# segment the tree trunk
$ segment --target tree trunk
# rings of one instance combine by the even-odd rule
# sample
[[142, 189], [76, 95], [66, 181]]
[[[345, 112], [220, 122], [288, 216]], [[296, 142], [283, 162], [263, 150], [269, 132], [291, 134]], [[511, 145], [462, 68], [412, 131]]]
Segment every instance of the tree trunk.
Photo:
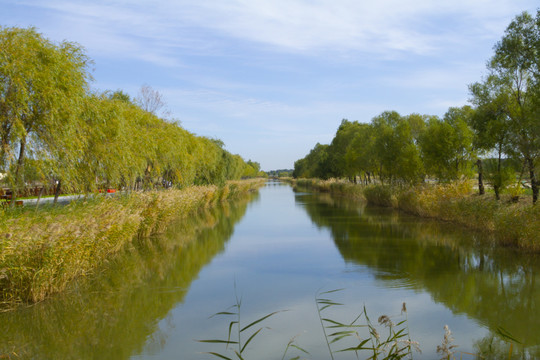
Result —
[[484, 195], [485, 192], [484, 187], [483, 181], [483, 177], [482, 160], [480, 159], [477, 160], [478, 174], [478, 179], [479, 195]]
[[529, 157], [526, 159], [529, 170], [531, 185], [533, 196], [533, 204], [537, 204], [536, 203], [538, 199], [538, 191], [539, 193], [538, 185], [536, 180], [535, 173], [534, 163], [532, 159], [532, 158]]
[[497, 173], [498, 178], [497, 181], [498, 182], [496, 186], [494, 186], [495, 196], [496, 196], [496, 200], [500, 200], [500, 188], [502, 184], [501, 168], [502, 158], [502, 143], [499, 143], [498, 154]]
[[41, 187], [40, 192], [39, 190], [38, 198], [36, 202], [36, 211], [37, 211], [41, 197], [43, 193], [44, 189], [44, 187]]
[[[6, 134], [5, 136], [1, 136], [0, 139], [1, 139], [0, 144], [1, 142], [0, 155], [0, 166], [3, 167], [4, 167], [5, 163], [4, 162], [4, 155], [8, 153], [9, 145], [8, 141], [7, 140], [8, 135]], [[6, 132], [4, 128], [4, 132]]]
[[144, 190], [149, 190], [151, 186], [151, 178], [150, 178], [152, 166], [150, 163], [147, 163], [147, 166], [145, 170], [144, 183]]
[[20, 176], [21, 178], [21, 169], [23, 168], [24, 162], [25, 151], [26, 143], [26, 137], [23, 137], [20, 143], [19, 156], [17, 160], [14, 177], [15, 181], [15, 186], [12, 190], [11, 207], [15, 206], [16, 199], [19, 188], [21, 181]]
[[53, 204], [57, 204], [58, 198], [60, 193], [61, 185], [61, 180], [58, 180], [57, 183], [55, 190], [55, 195], [54, 199]]
[[26, 143], [26, 137], [25, 137], [21, 140], [19, 152], [19, 156], [17, 162], [15, 172], [15, 178], [16, 184], [18, 187], [19, 183], [20, 179], [20, 173], [22, 168], [24, 164], [24, 160]]

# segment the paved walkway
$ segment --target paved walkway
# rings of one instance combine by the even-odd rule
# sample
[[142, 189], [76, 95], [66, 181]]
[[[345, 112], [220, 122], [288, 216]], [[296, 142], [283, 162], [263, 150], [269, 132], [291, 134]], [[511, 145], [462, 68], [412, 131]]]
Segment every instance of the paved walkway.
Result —
[[[64, 196], [59, 196], [58, 201], [59, 204], [67, 204], [72, 201], [75, 200], [83, 198], [83, 196], [81, 195], [68, 195]], [[35, 199], [24, 199], [22, 200], [24, 205], [29, 205], [36, 204], [38, 199], [34, 198]], [[40, 199], [40, 204], [47, 203], [51, 203], [54, 201], [54, 197], [44, 197]]]
[[[58, 201], [57, 203], [60, 204], [64, 205], [68, 204], [72, 201], [82, 199], [84, 198], [84, 195], [62, 195], [64, 196], [59, 196]], [[22, 199], [24, 205], [35, 205], [37, 202], [37, 198], [32, 198], [34, 199]], [[44, 197], [40, 199], [40, 204], [49, 203], [53, 203], [54, 199], [54, 197]], [[116, 196], [114, 195], [118, 193], [106, 193], [105, 196]], [[90, 195], [88, 196], [92, 196], [94, 195]]]

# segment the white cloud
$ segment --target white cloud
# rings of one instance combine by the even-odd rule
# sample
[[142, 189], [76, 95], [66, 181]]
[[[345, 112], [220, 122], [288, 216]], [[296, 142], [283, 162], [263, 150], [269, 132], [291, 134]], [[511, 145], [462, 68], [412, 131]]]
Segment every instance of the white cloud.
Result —
[[[173, 48], [182, 48], [194, 51], [210, 51], [223, 50], [225, 38], [236, 39], [287, 51], [308, 53], [322, 51], [349, 52], [362, 52], [387, 56], [395, 52], [406, 52], [418, 54], [432, 53], [442, 45], [457, 38], [466, 43], [471, 35], [485, 36], [497, 28], [501, 31], [507, 24], [509, 19], [524, 8], [534, 6], [532, 1], [486, 0], [459, 0], [448, 2], [425, 0], [381, 0], [377, 1], [337, 0], [231, 0], [171, 1], [167, 0], [115, 1], [96, 0], [91, 2], [83, 1], [52, 0], [47, 2], [31, 1], [24, 2], [39, 8], [53, 10], [63, 14], [62, 19], [72, 25], [77, 24], [71, 31], [82, 32], [87, 44], [116, 53], [120, 42], [132, 45], [119, 47], [131, 55], [135, 52], [140, 52], [144, 46], [149, 46], [148, 50], [160, 52], [159, 62]], [[104, 41], [100, 46], [90, 38], [98, 32], [100, 41]], [[122, 41], [107, 41], [117, 38]]]
[[[495, 41], [499, 40], [511, 19], [523, 10], [536, 11], [538, 0], [464, 0], [444, 1], [422, 0], [159, 0], [3, 0], [0, 22], [9, 26], [35, 26], [50, 39], [75, 41], [87, 48], [88, 55], [96, 61], [96, 87], [127, 90], [134, 96], [142, 83], [148, 83], [164, 94], [169, 107], [187, 129], [203, 135], [221, 137], [232, 150], [260, 161], [292, 163], [297, 155], [312, 147], [317, 141], [329, 142], [342, 118], [366, 121], [386, 110], [394, 109], [403, 114], [414, 112], [443, 114], [449, 105], [458, 106], [466, 104], [467, 84], [479, 80]], [[278, 140], [287, 149], [282, 160], [272, 156], [272, 143]]]
[[[466, 41], [466, 36], [471, 34], [471, 28], [480, 33], [485, 29], [491, 29], [494, 22], [506, 26], [508, 17], [522, 10], [518, 1], [479, 1], [463, 0], [448, 2], [435, 2], [431, 0], [388, 0], [370, 1], [344, 0], [339, 1], [331, 0], [312, 1], [308, 0], [231, 0], [226, 2], [220, 1], [202, 1], [191, 7], [196, 16], [184, 19], [198, 27], [214, 29], [234, 37], [293, 51], [314, 51], [318, 50], [341, 51], [357, 51], [380, 54], [396, 51], [403, 51], [415, 53], [427, 53], [433, 51], [443, 42], [452, 40], [456, 35]], [[465, 25], [464, 21], [474, 19], [474, 22], [467, 22], [468, 28], [453, 27], [440, 21], [442, 17], [456, 19], [456, 25]], [[426, 27], [438, 30], [433, 32], [425, 31]], [[182, 17], [181, 10], [176, 13]]]

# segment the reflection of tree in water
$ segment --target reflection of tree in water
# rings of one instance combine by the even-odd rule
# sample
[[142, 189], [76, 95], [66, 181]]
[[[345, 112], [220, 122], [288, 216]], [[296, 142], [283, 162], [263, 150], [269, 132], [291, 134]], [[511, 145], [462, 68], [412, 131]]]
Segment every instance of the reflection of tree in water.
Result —
[[[330, 230], [336, 245], [345, 261], [370, 267], [378, 279], [429, 292], [435, 301], [443, 303], [456, 314], [461, 313], [475, 319], [493, 331], [502, 326], [527, 346], [539, 345], [540, 333], [540, 307], [540, 285], [535, 273], [540, 270], [537, 257], [519, 253], [511, 249], [493, 248], [481, 235], [456, 229], [453, 225], [416, 218], [387, 209], [362, 207], [347, 200], [318, 195], [297, 194], [296, 198], [316, 225]], [[539, 346], [531, 348], [527, 351], [539, 351]]]
[[[511, 359], [540, 359], [540, 346], [525, 348], [517, 346], [514, 343], [511, 350], [510, 347], [510, 343], [492, 334], [474, 342], [474, 352], [482, 357], [482, 359], [490, 360]], [[512, 355], [509, 359], [509, 353], [512, 349]]]
[[143, 240], [127, 249], [123, 255], [111, 261], [103, 272], [85, 281], [80, 281], [64, 294], [35, 306], [9, 313], [0, 314], [0, 355], [16, 353], [26, 358], [53, 359], [125, 359], [143, 350], [152, 351], [161, 349], [167, 337], [158, 327], [158, 323], [165, 318], [172, 308], [184, 299], [190, 285], [202, 268], [224, 249], [225, 243], [232, 235], [235, 224], [244, 216], [248, 203], [257, 197], [259, 193], [254, 193], [248, 198], [225, 204], [215, 209], [206, 211], [191, 219], [183, 220], [171, 226], [164, 236]]

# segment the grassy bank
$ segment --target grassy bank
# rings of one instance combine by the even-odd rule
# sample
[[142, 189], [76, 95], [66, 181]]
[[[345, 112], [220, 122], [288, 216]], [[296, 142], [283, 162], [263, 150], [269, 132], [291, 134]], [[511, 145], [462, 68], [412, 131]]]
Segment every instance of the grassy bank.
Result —
[[117, 253], [127, 244], [164, 231], [167, 226], [172, 220], [189, 216], [220, 201], [230, 199], [257, 188], [263, 184], [263, 180], [229, 182], [221, 189], [214, 186], [198, 187], [190, 187], [183, 190], [175, 190], [135, 193], [110, 198], [106, 197], [97, 197], [90, 200], [74, 202], [67, 206], [43, 207], [36, 211], [32, 208], [14, 209], [0, 214], [0, 308], [6, 309], [11, 308], [18, 304], [38, 302], [43, 300], [53, 293], [60, 292], [75, 278], [87, 275], [97, 270], [101, 264]]
[[517, 202], [510, 201], [510, 197], [498, 201], [489, 195], [479, 196], [474, 193], [471, 185], [467, 182], [458, 182], [450, 184], [422, 185], [411, 187], [396, 187], [384, 185], [374, 185], [364, 186], [332, 180], [324, 181], [313, 179], [300, 179], [292, 183], [296, 186], [316, 191], [327, 192], [342, 196], [355, 197], [374, 205], [392, 207], [419, 216], [453, 222], [474, 229], [492, 233], [495, 241], [500, 244], [508, 245], [540, 253], [540, 207], [531, 205], [529, 201]]
[[154, 325], [157, 319], [166, 319], [169, 312], [185, 299], [193, 281], [197, 279], [201, 270], [218, 254], [223, 252], [238, 223], [244, 216], [250, 203], [259, 196], [253, 191], [233, 201], [226, 201], [204, 209], [185, 219], [173, 220], [164, 233], [130, 243], [111, 260], [102, 264], [91, 277], [74, 279], [62, 293], [56, 294], [53, 298], [21, 311], [0, 314], [0, 359], [57, 359], [129, 359], [132, 355], [140, 352], [142, 345], [161, 335]]
[[286, 180], [294, 186], [295, 186], [314, 191], [330, 193], [338, 195], [352, 197], [360, 199], [365, 199], [363, 192], [363, 187], [357, 185], [347, 181], [331, 180], [305, 179], [294, 179], [290, 178]]

